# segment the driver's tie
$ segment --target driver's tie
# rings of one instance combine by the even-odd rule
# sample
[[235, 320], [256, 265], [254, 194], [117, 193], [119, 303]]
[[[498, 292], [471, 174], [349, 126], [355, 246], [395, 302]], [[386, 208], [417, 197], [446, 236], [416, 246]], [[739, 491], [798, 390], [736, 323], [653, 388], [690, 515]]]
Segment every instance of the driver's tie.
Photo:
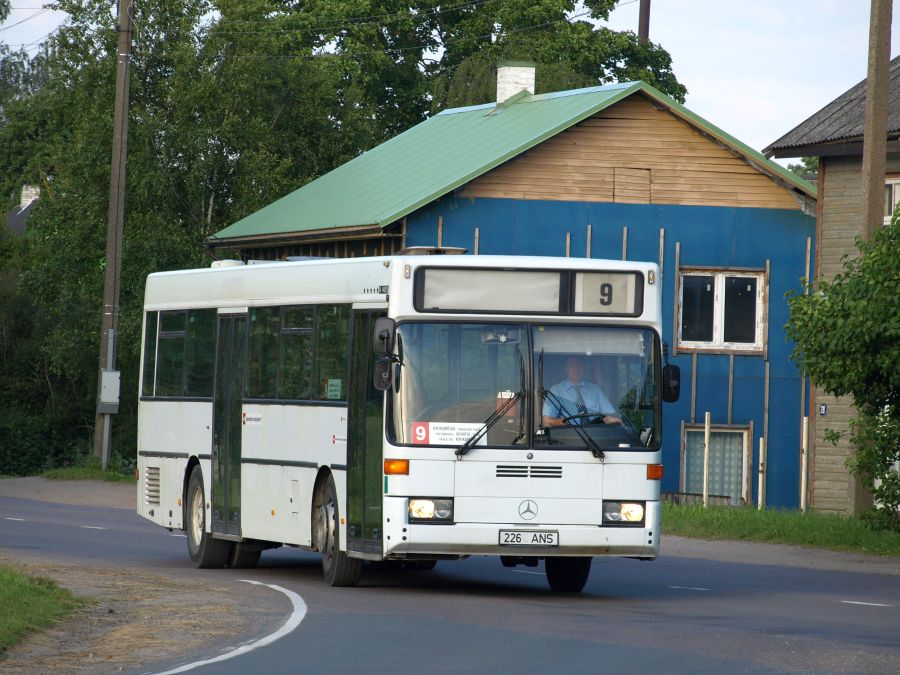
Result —
[[576, 386], [576, 401], [575, 401], [578, 414], [583, 415], [587, 413], [587, 409], [582, 395], [580, 386]]

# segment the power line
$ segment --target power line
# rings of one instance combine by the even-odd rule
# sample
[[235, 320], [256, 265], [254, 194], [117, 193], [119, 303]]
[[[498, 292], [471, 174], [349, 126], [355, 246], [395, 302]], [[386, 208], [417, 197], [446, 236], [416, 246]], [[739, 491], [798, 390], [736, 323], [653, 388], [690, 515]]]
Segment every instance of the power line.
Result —
[[29, 43], [21, 43], [7, 44], [8, 47], [17, 48], [26, 51], [35, 48], [39, 48], [45, 40], [62, 28], [62, 26], [58, 26], [41, 37]]
[[46, 8], [42, 8], [42, 9], [27, 17], [7, 26], [0, 28], [0, 32], [3, 32], [37, 17], [44, 13], [48, 11]]

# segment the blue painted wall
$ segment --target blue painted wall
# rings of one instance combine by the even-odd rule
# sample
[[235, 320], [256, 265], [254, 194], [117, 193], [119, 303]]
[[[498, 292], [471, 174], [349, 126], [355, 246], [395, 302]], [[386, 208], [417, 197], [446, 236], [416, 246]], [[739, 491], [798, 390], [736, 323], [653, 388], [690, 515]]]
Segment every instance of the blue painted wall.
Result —
[[[587, 224], [591, 225], [591, 258], [622, 259], [623, 227], [627, 227], [627, 259], [659, 262], [660, 229], [665, 228], [663, 271], [663, 339], [674, 345], [673, 326], [676, 242], [680, 244], [680, 265], [765, 269], [767, 259], [770, 263], [768, 336], [769, 384], [767, 506], [795, 507], [799, 505], [801, 412], [801, 399], [808, 406], [808, 389], [802, 399], [803, 378], [788, 357], [792, 349], [784, 335], [783, 326], [789, 318], [784, 293], [797, 287], [806, 273], [807, 237], [814, 251], [815, 219], [798, 211], [774, 209], [465, 198], [447, 196], [408, 216], [406, 246], [436, 246], [439, 218], [443, 218], [442, 245], [475, 249], [475, 227], [479, 228], [479, 254], [566, 256], [566, 233], [570, 235], [571, 256], [584, 257], [587, 253]], [[765, 359], [761, 356], [735, 355], [732, 424], [753, 426], [751, 466], [752, 501], [756, 503], [759, 441], [764, 431]], [[692, 355], [680, 353], [669, 361], [682, 367], [682, 396], [678, 403], [664, 405], [664, 491], [680, 491], [680, 438], [682, 422], [691, 423]], [[697, 358], [696, 422], [702, 424], [705, 412], [710, 410], [713, 424], [727, 423], [729, 356], [725, 354], [699, 354]]]

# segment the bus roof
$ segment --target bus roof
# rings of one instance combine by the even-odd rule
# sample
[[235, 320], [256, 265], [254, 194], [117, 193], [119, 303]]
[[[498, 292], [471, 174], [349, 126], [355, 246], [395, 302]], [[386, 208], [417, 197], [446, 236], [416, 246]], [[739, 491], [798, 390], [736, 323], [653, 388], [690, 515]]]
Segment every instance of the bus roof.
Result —
[[391, 256], [341, 259], [328, 258], [293, 261], [276, 261], [159, 272], [148, 275], [145, 290], [145, 310], [163, 310], [190, 307], [244, 307], [260, 305], [312, 303], [386, 303], [394, 268], [403, 271], [397, 278], [411, 279], [417, 267], [483, 268], [529, 270], [534, 269], [636, 271], [644, 273], [657, 270], [657, 263], [598, 259], [530, 256], [458, 255], [395, 255]]

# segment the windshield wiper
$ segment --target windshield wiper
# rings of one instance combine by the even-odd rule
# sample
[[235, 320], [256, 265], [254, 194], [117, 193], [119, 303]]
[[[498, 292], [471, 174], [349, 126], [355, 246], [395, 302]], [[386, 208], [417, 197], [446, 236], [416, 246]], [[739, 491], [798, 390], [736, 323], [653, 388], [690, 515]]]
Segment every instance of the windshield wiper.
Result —
[[[543, 363], [544, 351], [542, 348], [539, 359], [539, 386], [541, 407], [543, 407], [543, 401], [548, 398], [561, 412], [565, 410], [563, 402], [554, 394], [543, 386]], [[605, 454], [593, 438], [582, 428], [580, 424], [576, 424], [568, 427], [574, 430], [585, 445], [591, 449], [593, 456], [601, 460], [605, 460]], [[549, 445], [551, 439], [549, 427], [541, 426]]]
[[455, 451], [456, 457], [461, 457], [467, 453], [487, 432], [490, 428], [506, 415], [518, 401], [523, 399], [526, 391], [522, 389], [509, 398], [486, 419], [478, 430], [464, 443]]

